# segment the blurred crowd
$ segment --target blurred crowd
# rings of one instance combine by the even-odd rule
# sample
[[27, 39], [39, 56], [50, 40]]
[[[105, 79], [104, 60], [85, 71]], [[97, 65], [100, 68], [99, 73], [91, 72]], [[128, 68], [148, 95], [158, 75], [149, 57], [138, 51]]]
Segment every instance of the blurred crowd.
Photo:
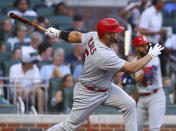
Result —
[[[19, 113], [30, 113], [31, 111], [34, 113], [53, 113], [57, 112], [62, 113], [69, 113], [72, 105], [73, 88], [82, 68], [82, 57], [84, 54], [83, 44], [79, 43], [73, 45], [57, 38], [52, 39], [45, 36], [41, 31], [19, 22], [8, 18], [9, 13], [13, 12], [28, 19], [45, 28], [52, 26], [53, 27], [63, 30], [71, 31], [76, 30], [85, 33], [91, 28], [87, 25], [84, 23], [90, 19], [84, 17], [84, 14], [74, 12], [72, 7], [68, 6], [61, 0], [12, 0], [14, 1], [13, 5], [6, 4], [4, 0], [4, 7], [0, 7], [0, 88], [0, 106], [4, 104], [18, 104]], [[146, 35], [153, 44], [159, 43], [163, 44], [166, 48], [160, 58], [163, 80], [163, 86], [166, 93], [167, 100], [167, 104], [176, 104], [176, 85], [175, 81], [176, 67], [176, 33], [176, 7], [176, 0], [167, 1], [159, 0], [139, 0], [137, 1], [129, 1], [129, 4], [125, 7], [119, 9], [119, 11], [114, 14], [119, 16], [131, 25], [133, 31], [132, 38], [140, 34]], [[132, 75], [122, 72], [120, 72], [115, 75], [114, 82], [122, 88], [132, 97], [137, 101], [137, 93], [135, 89], [135, 81]], [[131, 62], [136, 55], [133, 49], [127, 58], [123, 54], [123, 40], [118, 43], [114, 43], [112, 47], [118, 56], [124, 58], [128, 61]], [[103, 18], [108, 16], [99, 16]]]

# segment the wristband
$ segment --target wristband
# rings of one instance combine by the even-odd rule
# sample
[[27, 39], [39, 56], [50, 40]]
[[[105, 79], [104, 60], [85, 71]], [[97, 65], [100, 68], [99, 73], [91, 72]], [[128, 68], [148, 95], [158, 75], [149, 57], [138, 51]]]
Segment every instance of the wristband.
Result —
[[68, 37], [70, 33], [70, 31], [61, 31], [60, 36], [60, 38], [66, 41], [68, 41]]

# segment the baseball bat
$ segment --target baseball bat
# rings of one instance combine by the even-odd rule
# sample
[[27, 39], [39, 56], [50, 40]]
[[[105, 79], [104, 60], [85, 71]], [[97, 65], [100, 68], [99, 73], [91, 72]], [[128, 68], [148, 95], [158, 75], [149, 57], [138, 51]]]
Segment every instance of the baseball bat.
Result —
[[32, 26], [44, 32], [48, 32], [46, 31], [48, 30], [40, 26], [29, 20], [18, 15], [14, 13], [10, 13], [9, 16], [11, 18], [19, 21], [25, 24], [31, 25]]
[[125, 32], [125, 41], [124, 48], [125, 56], [128, 56], [129, 55], [130, 47], [130, 31], [128, 30], [126, 31]]

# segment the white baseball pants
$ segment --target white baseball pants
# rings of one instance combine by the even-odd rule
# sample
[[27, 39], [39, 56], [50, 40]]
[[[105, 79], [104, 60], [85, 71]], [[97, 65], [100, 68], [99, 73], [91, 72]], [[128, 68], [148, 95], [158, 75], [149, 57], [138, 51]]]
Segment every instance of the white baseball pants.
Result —
[[159, 89], [157, 93], [149, 96], [144, 96], [140, 97], [138, 102], [137, 105], [137, 121], [138, 131], [144, 131], [144, 126], [146, 121], [148, 120], [149, 124], [149, 127], [150, 131], [160, 131], [160, 128], [162, 124], [165, 112], [166, 104], [166, 98], [163, 89]]
[[82, 84], [78, 83], [75, 86], [73, 98], [74, 100], [73, 107], [71, 112], [67, 119], [62, 123], [56, 125], [48, 129], [47, 131], [76, 131], [83, 123], [100, 105], [111, 106], [116, 108], [120, 111], [123, 112], [125, 128], [125, 131], [137, 131], [136, 109], [136, 102], [124, 91], [119, 87], [113, 84], [111, 86], [108, 90], [108, 92], [100, 92], [90, 91], [85, 88]]

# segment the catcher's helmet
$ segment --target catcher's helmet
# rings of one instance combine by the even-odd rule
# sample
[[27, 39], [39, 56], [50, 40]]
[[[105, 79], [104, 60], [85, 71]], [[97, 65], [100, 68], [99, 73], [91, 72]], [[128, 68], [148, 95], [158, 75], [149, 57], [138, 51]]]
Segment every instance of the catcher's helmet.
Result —
[[133, 41], [133, 47], [134, 47], [138, 46], [143, 45], [151, 43], [149, 42], [147, 37], [144, 35], [138, 35], [140, 36], [136, 36]]
[[97, 25], [97, 30], [99, 38], [100, 37], [106, 33], [109, 32], [122, 32], [124, 29], [124, 27], [120, 26], [118, 21], [116, 19], [110, 18], [105, 18], [101, 20], [100, 20]]

